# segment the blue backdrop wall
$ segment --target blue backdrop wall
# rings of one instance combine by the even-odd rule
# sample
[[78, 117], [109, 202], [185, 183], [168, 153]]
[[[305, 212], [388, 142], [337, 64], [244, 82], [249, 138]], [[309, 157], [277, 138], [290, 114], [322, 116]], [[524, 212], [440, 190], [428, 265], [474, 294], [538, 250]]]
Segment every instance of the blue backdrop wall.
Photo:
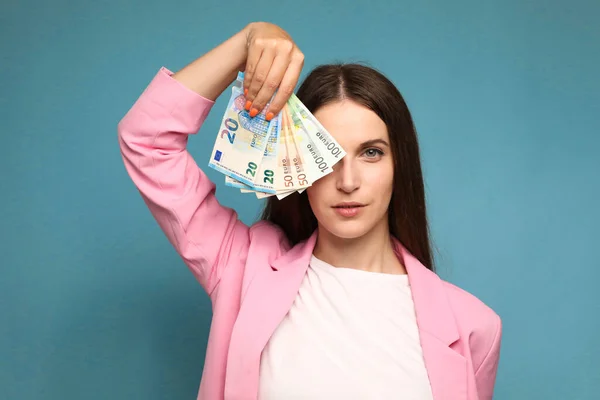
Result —
[[[432, 227], [440, 276], [476, 294], [503, 317], [504, 338], [495, 399], [596, 399], [600, 389], [600, 312], [598, 244], [600, 182], [599, 125], [600, 1], [498, 1], [371, 1], [363, 4], [340, 0], [292, 2], [288, 1], [65, 1], [7, 0], [0, 4], [0, 111], [3, 154], [0, 158], [0, 398], [14, 400], [177, 399], [195, 399], [201, 373], [211, 313], [209, 300], [160, 231], [125, 172], [117, 145], [116, 125], [161, 66], [176, 70], [218, 44], [251, 21], [266, 20], [279, 24], [293, 36], [307, 57], [305, 72], [317, 64], [335, 61], [363, 61], [380, 69], [398, 85], [413, 112], [421, 139]], [[218, 182], [218, 198], [226, 205], [236, 208], [244, 222], [253, 223], [263, 203], [222, 185], [223, 177], [209, 170], [207, 174]], [[202, 131], [189, 146], [201, 166], [206, 166], [228, 94], [220, 98]]]

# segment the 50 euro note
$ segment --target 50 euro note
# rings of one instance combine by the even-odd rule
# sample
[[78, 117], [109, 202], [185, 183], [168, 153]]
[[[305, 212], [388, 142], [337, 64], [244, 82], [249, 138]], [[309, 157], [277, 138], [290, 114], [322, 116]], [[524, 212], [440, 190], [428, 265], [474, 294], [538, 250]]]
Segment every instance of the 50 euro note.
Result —
[[295, 130], [289, 106], [287, 104], [282, 108], [278, 129], [279, 142], [277, 154], [277, 166], [280, 173], [276, 176], [274, 184], [277, 192], [282, 192], [303, 190], [311, 185], [315, 177], [311, 175], [311, 171], [306, 162], [305, 156], [302, 152], [302, 142], [306, 139], [300, 130]]
[[[285, 180], [285, 174], [286, 170], [281, 162], [286, 156], [286, 139], [289, 143], [290, 138], [284, 135], [288, 132], [287, 128], [283, 126], [284, 122], [284, 117], [285, 111], [281, 110], [274, 125], [272, 139], [269, 144], [273, 144], [269, 151], [266, 151], [262, 160], [261, 167], [266, 171], [275, 171], [269, 178], [266, 174], [263, 179], [263, 183], [269, 185], [268, 190], [263, 190], [255, 184], [253, 189], [256, 190], [256, 195], [259, 199], [275, 195], [280, 199], [284, 198], [298, 190], [297, 188], [286, 187]], [[248, 189], [242, 189], [242, 192], [248, 192]], [[301, 193], [304, 189], [299, 190]]]

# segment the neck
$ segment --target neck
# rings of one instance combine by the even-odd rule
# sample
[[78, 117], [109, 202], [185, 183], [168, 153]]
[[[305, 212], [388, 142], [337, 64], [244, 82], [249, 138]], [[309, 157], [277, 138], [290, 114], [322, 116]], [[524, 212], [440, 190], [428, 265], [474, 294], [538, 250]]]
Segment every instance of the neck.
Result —
[[396, 274], [406, 274], [406, 270], [394, 252], [394, 248], [389, 232], [389, 228], [386, 223], [385, 225], [374, 229], [362, 236], [357, 238], [347, 239], [338, 237], [332, 234], [321, 227], [319, 227], [316, 245], [313, 252], [314, 256], [323, 261], [336, 267], [358, 269], [372, 272]]

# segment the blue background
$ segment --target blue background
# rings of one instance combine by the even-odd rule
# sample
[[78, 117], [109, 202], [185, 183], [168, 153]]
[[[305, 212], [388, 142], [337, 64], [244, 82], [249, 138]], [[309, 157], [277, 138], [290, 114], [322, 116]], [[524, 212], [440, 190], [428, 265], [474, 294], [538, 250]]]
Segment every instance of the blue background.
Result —
[[[600, 390], [600, 312], [598, 244], [600, 181], [599, 130], [600, 1], [464, 1], [374, 1], [351, 5], [349, 1], [158, 1], [3, 1], [0, 7], [0, 112], [3, 153], [0, 160], [0, 399], [195, 399], [200, 379], [211, 312], [209, 300], [162, 234], [126, 174], [118, 148], [116, 125], [162, 65], [176, 71], [254, 20], [266, 20], [279, 24], [293, 36], [306, 56], [306, 72], [317, 64], [335, 61], [363, 61], [382, 70], [398, 85], [412, 110], [421, 139], [432, 229], [440, 275], [477, 295], [499, 313], [504, 322], [504, 336], [495, 399], [596, 399]], [[223, 185], [223, 177], [206, 167], [208, 175], [218, 182], [218, 196], [222, 203], [236, 208], [246, 223], [255, 221], [262, 202]], [[202, 167], [206, 166], [228, 94], [220, 97], [202, 132], [190, 142], [190, 149]]]

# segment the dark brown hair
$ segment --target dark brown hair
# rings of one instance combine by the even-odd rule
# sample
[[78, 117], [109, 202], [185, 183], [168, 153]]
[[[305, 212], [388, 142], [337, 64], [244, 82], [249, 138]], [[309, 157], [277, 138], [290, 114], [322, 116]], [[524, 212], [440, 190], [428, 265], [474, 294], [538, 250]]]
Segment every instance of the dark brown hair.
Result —
[[[329, 64], [316, 67], [305, 79], [298, 90], [297, 96], [312, 113], [324, 105], [345, 99], [349, 99], [374, 111], [386, 124], [388, 131], [394, 164], [394, 186], [388, 213], [389, 219], [390, 234], [397, 238], [417, 259], [429, 269], [434, 271], [426, 211], [424, 187], [417, 136], [411, 115], [401, 94], [392, 82], [382, 74], [373, 68], [359, 64]], [[268, 199], [261, 219], [270, 221], [281, 227], [292, 245], [308, 238], [317, 227], [317, 220], [311, 209], [306, 191], [301, 194], [295, 193], [280, 200], [273, 196]]]

